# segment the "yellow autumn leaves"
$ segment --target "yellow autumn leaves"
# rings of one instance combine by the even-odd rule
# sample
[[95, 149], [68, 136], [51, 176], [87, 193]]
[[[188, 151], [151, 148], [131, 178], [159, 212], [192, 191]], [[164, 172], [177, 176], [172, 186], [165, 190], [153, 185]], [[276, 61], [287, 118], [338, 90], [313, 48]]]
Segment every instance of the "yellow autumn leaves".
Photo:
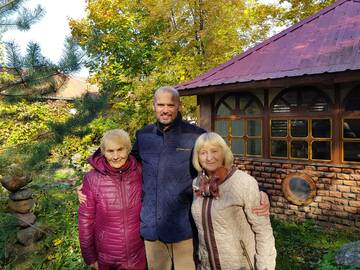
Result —
[[[58, 239], [54, 239], [52, 242], [53, 246], [56, 247], [62, 244], [63, 243], [63, 239], [57, 238]], [[56, 255], [52, 254], [50, 254], [47, 256], [47, 260], [51, 261], [52, 260], [56, 259]]]

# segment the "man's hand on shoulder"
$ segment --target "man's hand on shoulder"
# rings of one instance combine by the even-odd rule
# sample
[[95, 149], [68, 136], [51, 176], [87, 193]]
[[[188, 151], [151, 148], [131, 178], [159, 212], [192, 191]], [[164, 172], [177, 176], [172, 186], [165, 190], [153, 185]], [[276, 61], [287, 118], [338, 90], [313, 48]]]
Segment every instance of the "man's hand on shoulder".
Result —
[[253, 208], [252, 211], [255, 214], [259, 216], [269, 216], [270, 214], [270, 203], [268, 195], [265, 192], [261, 191], [260, 192], [260, 206]]
[[87, 198], [85, 194], [82, 191], [83, 184], [82, 184], [76, 188], [76, 191], [80, 205], [82, 203], [85, 203]]
[[90, 266], [92, 269], [99, 270], [98, 262], [96, 260], [94, 263], [90, 264]]

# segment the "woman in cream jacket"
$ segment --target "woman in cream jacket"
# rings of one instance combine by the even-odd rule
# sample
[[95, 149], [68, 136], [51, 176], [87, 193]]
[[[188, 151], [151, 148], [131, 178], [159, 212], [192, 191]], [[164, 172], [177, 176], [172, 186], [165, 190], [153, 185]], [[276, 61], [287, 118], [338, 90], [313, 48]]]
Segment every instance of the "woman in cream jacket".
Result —
[[251, 176], [233, 167], [233, 154], [223, 139], [217, 133], [209, 132], [201, 135], [197, 140], [194, 148], [193, 165], [199, 171], [199, 176], [193, 181], [194, 199], [192, 205], [192, 214], [198, 231], [199, 241], [198, 259], [202, 270], [208, 269], [215, 270], [225, 269], [232, 270], [238, 269], [245, 270], [275, 270], [276, 249], [271, 224], [268, 216], [258, 216], [252, 212], [252, 208], [259, 206], [260, 196], [257, 181]]

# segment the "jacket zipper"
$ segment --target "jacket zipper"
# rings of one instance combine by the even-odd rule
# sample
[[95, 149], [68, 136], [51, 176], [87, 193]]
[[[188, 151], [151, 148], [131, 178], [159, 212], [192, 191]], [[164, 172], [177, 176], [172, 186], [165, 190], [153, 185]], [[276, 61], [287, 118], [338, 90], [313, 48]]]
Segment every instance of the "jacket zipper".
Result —
[[131, 258], [129, 256], [129, 251], [127, 235], [128, 233], [127, 228], [128, 230], [127, 221], [127, 215], [128, 217], [127, 208], [127, 200], [125, 188], [125, 182], [123, 178], [123, 175], [121, 175], [120, 183], [121, 191], [122, 202], [124, 210], [124, 236], [126, 247], [126, 254], [127, 258]]
[[251, 262], [250, 257], [246, 249], [246, 247], [243, 241], [241, 240], [240, 239], [240, 244], [243, 250], [243, 255], [245, 256], [250, 268], [250, 270], [254, 270], [254, 268]]
[[216, 242], [211, 241], [216, 239], [211, 238], [210, 226], [211, 220], [211, 208], [212, 198], [207, 197], [203, 199], [203, 205], [202, 210], [203, 208], [202, 214], [203, 218], [204, 238], [206, 246], [208, 251], [208, 255], [210, 264], [210, 268], [213, 270], [221, 270], [221, 266], [219, 262], [216, 262], [215, 255], [217, 252]]

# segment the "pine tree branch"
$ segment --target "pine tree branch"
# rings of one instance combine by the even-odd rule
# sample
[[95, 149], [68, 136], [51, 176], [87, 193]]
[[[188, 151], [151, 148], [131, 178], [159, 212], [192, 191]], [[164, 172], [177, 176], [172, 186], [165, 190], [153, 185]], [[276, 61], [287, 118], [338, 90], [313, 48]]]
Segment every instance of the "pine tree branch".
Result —
[[39, 5], [32, 10], [22, 7], [23, 3], [23, 0], [11, 0], [0, 6], [0, 27], [6, 30], [12, 27], [16, 27], [20, 30], [26, 30], [30, 29], [31, 25], [38, 21], [44, 16], [45, 12], [43, 8]]
[[13, 26], [17, 26], [17, 23], [13, 22], [15, 23], [0, 23], [0, 26], [7, 27]]
[[[6, 96], [4, 95], [11, 96], [10, 94], [7, 94], [3, 92], [9, 89], [9, 88], [13, 88], [17, 86], [23, 85], [26, 86], [27, 84], [27, 80], [22, 77], [22, 75], [19, 76], [21, 76], [21, 80], [16, 82], [11, 83], [11, 84], [0, 87], [0, 95]], [[58, 71], [56, 72], [48, 75], [37, 79], [35, 79], [31, 82], [39, 82], [48, 79], [57, 75], [63, 75], [62, 72]], [[14, 96], [16, 96], [15, 94]]]
[[1, 15], [6, 12], [12, 9], [18, 5], [19, 5], [21, 1], [17, 0], [9, 0], [5, 5], [4, 3], [1, 7], [0, 5], [0, 15]]

